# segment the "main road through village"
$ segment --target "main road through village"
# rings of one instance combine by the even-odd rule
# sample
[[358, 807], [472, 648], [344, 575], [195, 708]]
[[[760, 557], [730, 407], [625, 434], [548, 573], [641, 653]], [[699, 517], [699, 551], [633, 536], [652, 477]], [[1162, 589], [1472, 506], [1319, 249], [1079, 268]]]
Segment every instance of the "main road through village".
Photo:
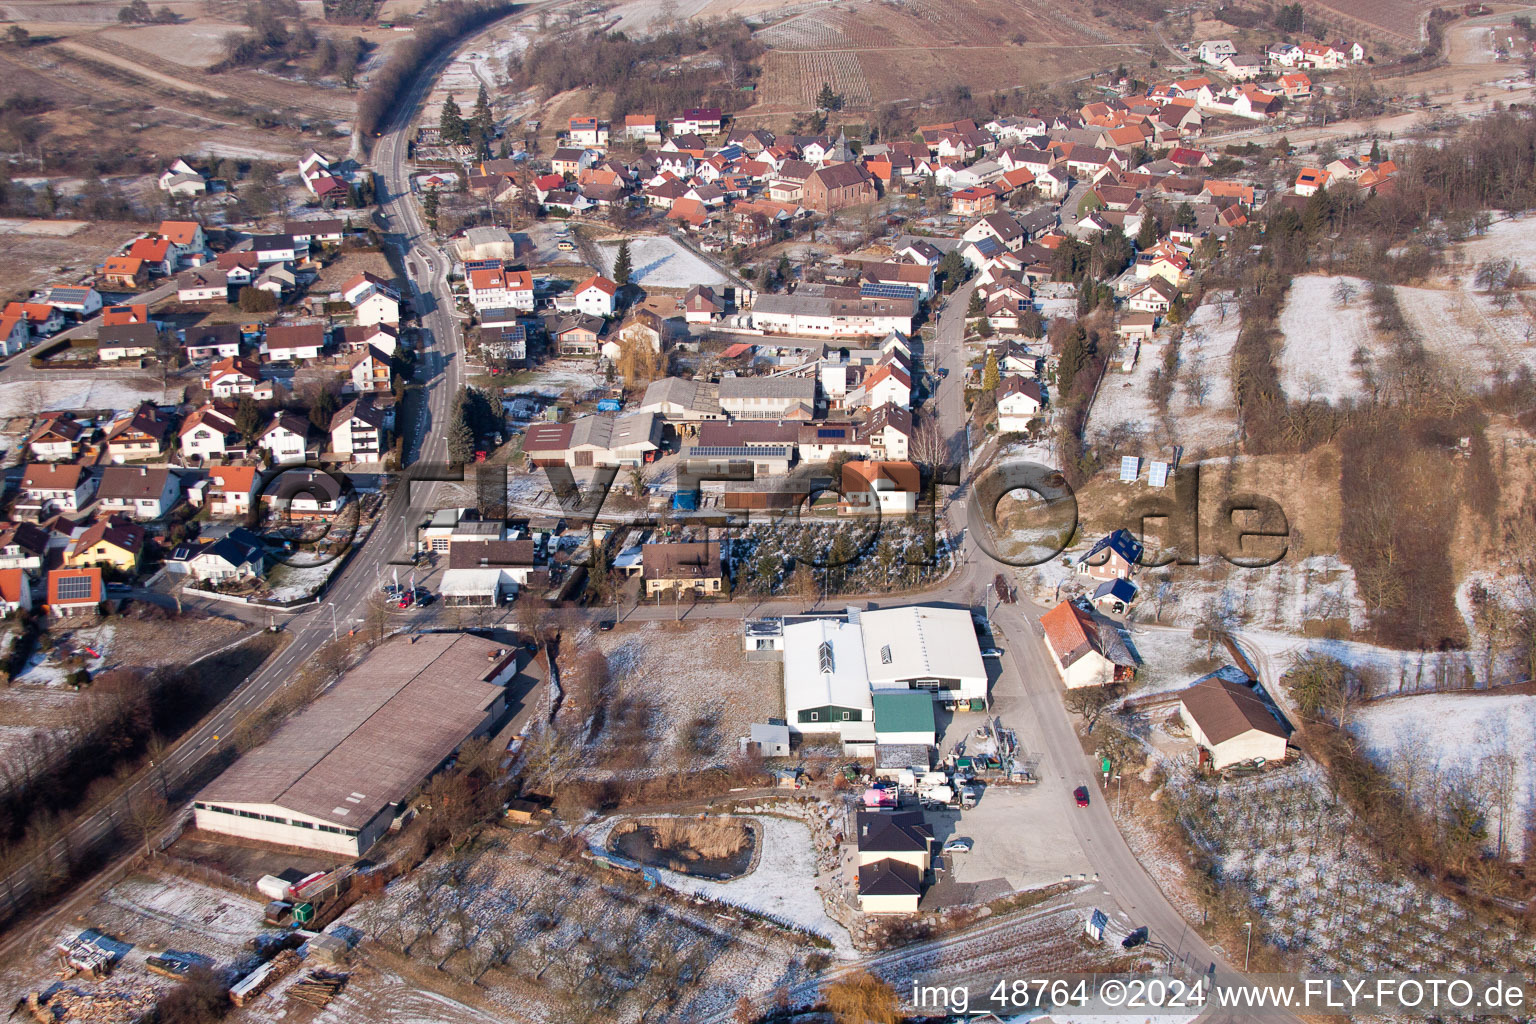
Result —
[[[1045, 610], [1026, 600], [996, 607], [991, 622], [1008, 649], [994, 702], [1002, 717], [1032, 720], [1043, 749], [1038, 750], [1042, 797], [1069, 825], [1101, 890], [1096, 899], [1135, 925], [1144, 925], [1192, 971], [1230, 981], [1238, 976], [1173, 909], [1124, 841], [1103, 799], [1078, 809], [1071, 791], [1095, 778], [1097, 765], [1082, 749], [1060, 697], [1059, 684], [1034, 623]], [[326, 591], [322, 604], [287, 618], [288, 645], [165, 756], [154, 779], [144, 774], [127, 787], [124, 797], [74, 823], [56, 842], [81, 851], [103, 842], [117, 827], [128, 802], [190, 778], [242, 721], [272, 696], [339, 629], [358, 623], [388, 564], [405, 550], [408, 507], [430, 505], [431, 484], [424, 493], [408, 494], [408, 487], [395, 486], [371, 534]], [[425, 231], [411, 192], [407, 156], [410, 125], [450, 55], [445, 53], [423, 70], [374, 144], [372, 161], [382, 181], [378, 226], [404, 263], [419, 320], [418, 401], [407, 405], [411, 462], [446, 462], [445, 415], [462, 379], [462, 348], [454, 298], [448, 283], [449, 263]], [[953, 454], [965, 460], [964, 316], [940, 312], [933, 342], [923, 357], [929, 371], [949, 370], [930, 400]], [[944, 524], [961, 564], [942, 586], [923, 595], [923, 600], [967, 604], [983, 600], [987, 585], [998, 571], [1012, 572], [973, 542], [967, 502], [951, 501]], [[767, 602], [753, 605], [740, 601], [689, 608], [688, 617], [740, 617], [801, 610], [802, 602]], [[21, 942], [33, 941], [73, 906], [92, 897], [93, 884], [80, 884], [73, 897], [0, 943], [0, 956]], [[40, 876], [37, 862], [19, 866], [8, 881], [18, 897], [29, 892]], [[674, 609], [645, 606], [630, 610], [625, 619], [671, 618]], [[973, 285], [962, 286], [949, 298], [947, 310], [965, 310]], [[525, 9], [512, 18], [523, 19], [558, 2]]]

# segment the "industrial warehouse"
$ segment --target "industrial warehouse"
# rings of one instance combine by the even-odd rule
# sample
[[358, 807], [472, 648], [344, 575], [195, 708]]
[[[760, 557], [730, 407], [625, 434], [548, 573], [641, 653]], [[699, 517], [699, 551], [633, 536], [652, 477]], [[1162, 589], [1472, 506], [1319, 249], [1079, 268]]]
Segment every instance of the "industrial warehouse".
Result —
[[379, 647], [304, 711], [284, 724], [267, 743], [247, 753], [199, 794], [194, 804], [197, 828], [259, 841], [354, 856], [363, 854], [387, 831], [402, 802], [468, 738], [488, 732], [506, 708], [505, 685], [517, 671], [516, 651], [466, 633], [434, 633], [396, 638]]

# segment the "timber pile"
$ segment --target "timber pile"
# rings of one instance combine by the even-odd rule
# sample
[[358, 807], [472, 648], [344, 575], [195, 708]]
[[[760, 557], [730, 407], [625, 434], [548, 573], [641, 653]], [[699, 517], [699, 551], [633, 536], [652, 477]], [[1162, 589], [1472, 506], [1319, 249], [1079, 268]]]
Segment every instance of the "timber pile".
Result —
[[312, 970], [307, 977], [295, 983], [287, 990], [287, 994], [291, 997], [316, 1008], [323, 1008], [345, 987], [347, 975], [333, 973], [321, 970]]
[[110, 991], [93, 992], [71, 986], [60, 985], [46, 992], [31, 992], [26, 997], [27, 1008], [35, 1019], [43, 1024], [131, 1024], [148, 1019], [154, 1011], [157, 1000], [157, 990], [148, 986], [122, 986]]

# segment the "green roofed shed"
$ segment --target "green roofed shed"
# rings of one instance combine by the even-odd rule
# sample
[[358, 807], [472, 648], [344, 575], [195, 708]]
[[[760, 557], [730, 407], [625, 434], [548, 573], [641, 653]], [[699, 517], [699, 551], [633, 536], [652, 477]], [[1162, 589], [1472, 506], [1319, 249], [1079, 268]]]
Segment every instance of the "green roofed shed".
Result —
[[926, 692], [906, 692], [884, 693], [876, 691], [872, 696], [877, 744], [921, 744], [934, 745], [936, 726], [932, 697]]

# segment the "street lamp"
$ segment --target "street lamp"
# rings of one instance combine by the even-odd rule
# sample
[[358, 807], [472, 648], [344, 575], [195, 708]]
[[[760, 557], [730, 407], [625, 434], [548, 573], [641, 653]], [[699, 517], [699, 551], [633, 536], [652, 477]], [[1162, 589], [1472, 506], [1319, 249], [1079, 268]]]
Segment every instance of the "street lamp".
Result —
[[327, 602], [330, 609], [333, 622], [333, 643], [338, 639], [338, 630], [336, 616], [336, 610], [334, 601]]
[[1246, 943], [1244, 973], [1248, 973], [1251, 950], [1252, 924], [1251, 920], [1244, 923], [1247, 938]]

